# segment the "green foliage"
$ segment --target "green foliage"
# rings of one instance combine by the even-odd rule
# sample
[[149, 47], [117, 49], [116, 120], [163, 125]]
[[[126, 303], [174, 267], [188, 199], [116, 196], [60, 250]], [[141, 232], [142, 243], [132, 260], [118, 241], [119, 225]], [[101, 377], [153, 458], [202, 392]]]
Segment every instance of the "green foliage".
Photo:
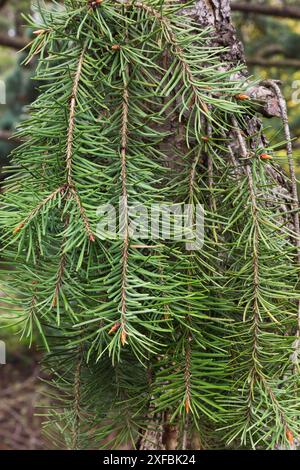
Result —
[[[250, 102], [235, 98], [246, 89], [243, 81], [231, 78], [238, 72], [221, 63], [222, 49], [209, 46], [211, 33], [178, 13], [176, 3], [159, 0], [120, 2], [106, 0], [93, 9], [86, 1], [68, 1], [55, 12], [41, 11], [42, 22], [34, 28], [41, 31], [32, 43], [29, 57], [40, 54], [36, 79], [42, 82], [40, 95], [31, 107], [29, 118], [20, 127], [18, 134], [25, 141], [12, 155], [13, 164], [2, 201], [1, 222], [6, 263], [7, 286], [15, 298], [6, 300], [8, 312], [19, 320], [20, 335], [31, 339], [33, 332], [39, 334], [47, 351], [45, 365], [52, 375], [50, 386], [53, 404], [45, 430], [61, 445], [76, 449], [118, 446], [129, 442], [134, 446], [153, 425], [155, 417], [167, 414], [171, 423], [178, 425], [180, 439], [187, 427], [190, 440], [196, 432], [207, 445], [262, 448], [288, 445], [288, 436], [299, 436], [299, 386], [296, 341], [299, 278], [293, 229], [287, 222], [288, 195], [278, 192], [276, 174], [289, 184], [288, 178], [278, 166], [261, 160], [260, 153], [273, 150], [256, 147], [239, 132], [253, 113]], [[205, 238], [202, 250], [186, 250], [185, 241], [157, 239], [130, 239], [130, 205], [142, 204], [149, 208], [153, 203], [202, 204], [205, 211]], [[97, 207], [107, 204], [118, 205], [120, 196], [124, 203], [123, 238], [103, 239], [97, 231]], [[230, 144], [241, 146], [237, 158]]]

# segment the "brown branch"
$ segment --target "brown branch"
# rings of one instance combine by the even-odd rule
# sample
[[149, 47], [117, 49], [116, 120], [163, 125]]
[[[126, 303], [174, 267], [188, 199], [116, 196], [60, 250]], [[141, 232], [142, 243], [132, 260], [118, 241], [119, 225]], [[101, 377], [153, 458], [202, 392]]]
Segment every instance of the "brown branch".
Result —
[[[253, 351], [252, 356], [254, 360], [254, 363], [250, 372], [251, 382], [249, 389], [248, 400], [249, 405], [253, 399], [253, 385], [257, 382], [261, 383], [270, 397], [273, 404], [276, 409], [285, 432], [289, 431], [286, 418], [283, 410], [278, 402], [272, 389], [268, 383], [260, 367], [259, 356], [258, 358], [259, 348], [258, 340], [259, 338], [259, 325], [260, 321], [259, 304], [259, 264], [259, 244], [260, 242], [258, 212], [257, 197], [254, 185], [252, 170], [248, 155], [246, 144], [238, 124], [234, 117], [232, 121], [237, 136], [242, 156], [247, 162], [245, 169], [250, 193], [254, 225], [254, 230], [253, 235], [254, 239], [253, 244], [253, 256], [252, 260], [253, 266], [253, 314], [254, 323], [253, 326]], [[247, 413], [251, 412], [250, 405]]]
[[51, 308], [55, 308], [57, 305], [58, 299], [61, 289], [62, 286], [66, 263], [66, 254], [63, 252], [60, 259], [59, 266], [57, 272], [57, 277], [56, 281], [54, 294], [53, 299], [51, 304]]
[[185, 370], [184, 374], [185, 388], [185, 408], [187, 415], [190, 411], [191, 401], [191, 348], [190, 344], [192, 340], [192, 338], [190, 334], [189, 335], [187, 339], [188, 343], [186, 348], [185, 349]]
[[69, 188], [70, 192], [71, 197], [72, 196], [76, 203], [78, 207], [81, 219], [82, 219], [84, 225], [88, 236], [90, 241], [93, 242], [95, 241], [95, 237], [90, 225], [90, 223], [85, 210], [82, 204], [79, 196], [74, 186], [74, 185]]
[[193, 204], [194, 196], [194, 188], [196, 173], [197, 166], [200, 160], [201, 154], [200, 150], [198, 150], [196, 156], [192, 164], [189, 176], [189, 204]]
[[67, 184], [70, 190], [70, 194], [74, 199], [79, 209], [80, 214], [87, 233], [90, 241], [94, 242], [95, 238], [93, 233], [85, 210], [82, 204], [79, 196], [77, 192], [76, 186], [72, 176], [73, 145], [74, 139], [75, 124], [76, 104], [78, 92], [79, 84], [81, 76], [85, 52], [86, 52], [86, 47], [84, 47], [80, 55], [78, 62], [73, 84], [70, 105], [67, 140], [66, 160]]
[[[125, 6], [131, 6], [142, 10], [151, 16], [159, 22], [164, 31], [166, 43], [174, 48], [172, 51], [181, 65], [183, 72], [188, 80], [193, 95], [194, 101], [194, 105], [198, 105], [207, 115], [209, 111], [206, 104], [201, 98], [198, 91], [198, 86], [194, 84], [194, 78], [193, 73], [188, 63], [185, 59], [184, 55], [184, 51], [178, 43], [176, 35], [173, 31], [170, 22], [166, 17], [162, 16], [162, 13], [151, 6], [138, 1], [132, 1], [127, 2]], [[183, 81], [185, 85], [185, 80], [183, 80]]]
[[29, 41], [25, 38], [19, 37], [18, 36], [12, 37], [6, 35], [2, 33], [0, 33], [0, 46], [8, 47], [13, 49], [20, 50], [24, 48], [28, 45]]
[[284, 54], [285, 50], [283, 46], [279, 44], [269, 44], [265, 46], [261, 48], [260, 48], [258, 56], [262, 58], [271, 57], [276, 54]]
[[[212, 156], [209, 151], [208, 153], [207, 151], [207, 161], [208, 177], [208, 181], [210, 193], [210, 210], [215, 212], [216, 213], [217, 212], [216, 203], [214, 195], [214, 189], [213, 168], [213, 160]], [[211, 123], [207, 121], [207, 136], [209, 140], [212, 138], [212, 130]], [[212, 229], [214, 238], [216, 242], [218, 244], [218, 240], [215, 223], [213, 223]]]
[[[296, 236], [294, 242], [296, 247], [298, 264], [300, 267], [300, 228], [299, 205], [299, 201], [296, 175], [293, 154], [292, 140], [289, 126], [287, 106], [284, 97], [278, 84], [271, 80], [267, 80], [263, 82], [263, 84], [273, 89], [276, 94], [281, 112], [281, 116], [283, 124], [286, 143], [286, 150], [288, 161], [291, 180], [292, 192], [292, 196], [293, 200], [292, 204], [294, 223], [294, 227]], [[299, 351], [300, 343], [299, 345], [300, 331], [300, 299], [298, 305], [297, 330], [296, 334], [297, 338], [295, 350], [295, 361], [298, 369], [299, 365], [298, 360]]]
[[272, 67], [284, 68], [287, 67], [300, 68], [300, 60], [294, 59], [285, 59], [267, 60], [263, 58], [259, 57], [251, 57], [246, 59], [246, 63], [253, 66]]
[[15, 235], [22, 230], [24, 226], [34, 218], [48, 203], [49, 202], [56, 198], [56, 196], [60, 193], [64, 194], [67, 189], [67, 185], [62, 185], [64, 186], [61, 186], [56, 189], [39, 203], [28, 215], [14, 230]]
[[[293, 139], [292, 144], [293, 149], [299, 149], [300, 147], [300, 141], [296, 141], [294, 140]], [[280, 150], [286, 147], [284, 146], [285, 147], [281, 146], [283, 147], [279, 147]], [[297, 139], [299, 138], [298, 136]]]
[[[281, 116], [284, 128], [285, 137], [286, 143], [286, 151], [288, 159], [289, 168], [291, 180], [293, 201], [294, 221], [295, 231], [297, 236], [296, 239], [296, 243], [298, 258], [298, 262], [300, 265], [300, 230], [299, 207], [299, 201], [296, 175], [293, 155], [292, 140], [289, 125], [288, 118], [288, 114], [286, 102], [283, 96], [280, 88], [277, 83], [271, 80], [267, 80], [262, 82], [263, 84], [273, 89], [276, 94], [281, 112]], [[299, 308], [299, 316], [300, 314], [300, 306]], [[299, 321], [300, 323], [300, 316]]]
[[252, 4], [236, 3], [232, 3], [231, 6], [232, 11], [237, 11], [247, 13], [254, 13], [258, 14], [278, 17], [285, 18], [300, 19], [300, 8], [291, 6], [279, 7], [268, 6], [262, 5]]
[[[122, 327], [121, 336], [121, 341], [123, 345], [125, 344], [127, 335], [125, 326], [126, 322], [126, 308], [127, 310], [126, 301], [128, 277], [127, 279], [128, 263], [129, 237], [128, 222], [128, 205], [127, 182], [127, 162], [128, 128], [128, 101], [129, 97], [128, 90], [128, 79], [125, 79], [123, 95], [122, 127], [121, 130], [121, 169], [122, 191], [122, 207], [124, 219], [124, 240], [122, 254], [122, 274], [121, 297], [121, 329]], [[128, 66], [127, 71], [128, 73]]]
[[[253, 252], [252, 256], [253, 276], [253, 349], [252, 356], [254, 360], [250, 375], [252, 384], [256, 382], [257, 378], [262, 376], [262, 372], [258, 368], [259, 366], [258, 351], [259, 326], [260, 316], [258, 299], [259, 297], [259, 229], [258, 212], [257, 199], [253, 181], [252, 170], [249, 162], [246, 144], [239, 127], [237, 120], [233, 117], [232, 121], [241, 151], [241, 155], [247, 162], [245, 169], [247, 178], [251, 201], [254, 228], [253, 235]], [[249, 389], [248, 401], [252, 402], [252, 385]]]
[[72, 177], [72, 168], [73, 146], [74, 135], [75, 123], [75, 117], [76, 103], [78, 91], [79, 83], [81, 75], [84, 57], [85, 52], [86, 48], [83, 48], [79, 59], [75, 76], [72, 89], [72, 93], [70, 102], [69, 123], [67, 139], [66, 163], [67, 175], [67, 182], [70, 187], [74, 185]]

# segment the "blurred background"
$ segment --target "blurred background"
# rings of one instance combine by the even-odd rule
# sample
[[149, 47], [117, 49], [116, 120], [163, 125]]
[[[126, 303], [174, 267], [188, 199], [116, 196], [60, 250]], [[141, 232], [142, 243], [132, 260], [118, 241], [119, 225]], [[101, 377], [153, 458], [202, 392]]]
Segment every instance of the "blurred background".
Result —
[[[284, 94], [288, 104], [298, 178], [300, 178], [300, 0], [232, 0], [233, 20], [245, 48], [246, 59], [250, 75], [263, 79], [270, 78], [280, 80]], [[41, 435], [43, 408], [35, 409], [36, 404], [46, 405], [46, 399], [43, 393], [46, 386], [38, 377], [40, 373], [39, 365], [39, 346], [35, 340], [30, 350], [26, 341], [20, 342], [16, 334], [18, 325], [7, 331], [7, 315], [0, 303], [0, 340], [5, 340], [7, 352], [7, 365], [0, 365], [0, 450], [43, 449], [52, 445]], [[16, 127], [26, 114], [26, 106], [36, 98], [38, 92], [37, 84], [34, 80], [35, 63], [25, 66], [21, 64], [25, 56], [25, 52], [18, 52], [30, 41], [31, 31], [26, 27], [24, 17], [32, 12], [33, 2], [29, 0], [0, 0], [0, 80], [5, 83], [6, 93], [6, 104], [0, 104], [0, 185], [5, 177], [5, 166], [7, 166], [9, 153], [19, 142], [12, 136]], [[267, 135], [271, 141], [280, 142], [283, 138], [280, 119], [273, 118], [265, 121]], [[52, 1], [46, 2], [49, 8], [56, 8]], [[1, 274], [0, 276], [0, 294], [1, 292]]]

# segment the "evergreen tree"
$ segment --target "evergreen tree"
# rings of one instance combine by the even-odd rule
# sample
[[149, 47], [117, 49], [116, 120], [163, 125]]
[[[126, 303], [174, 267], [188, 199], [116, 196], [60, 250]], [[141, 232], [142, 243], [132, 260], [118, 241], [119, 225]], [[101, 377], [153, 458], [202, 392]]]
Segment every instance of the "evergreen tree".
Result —
[[[6, 300], [10, 317], [13, 309], [23, 337], [31, 338], [34, 331], [40, 335], [46, 351], [44, 364], [51, 376], [49, 387], [53, 403], [45, 429], [53, 440], [72, 449], [118, 447], [128, 444], [135, 448], [222, 448], [226, 446], [273, 449], [277, 446], [293, 446], [299, 435], [299, 235], [299, 210], [285, 109], [277, 84], [268, 84], [276, 94], [285, 124], [291, 176], [287, 175], [272, 159], [276, 151], [267, 144], [256, 116], [257, 103], [246, 93], [257, 84], [250, 82], [241, 63], [230, 64], [232, 49], [222, 46], [209, 26], [207, 6], [200, 0], [195, 6], [164, 0], [121, 1], [101, 0], [68, 0], [56, 11], [42, 10], [28, 58], [40, 55], [36, 78], [42, 82], [40, 95], [31, 107], [30, 116], [21, 126], [17, 136], [25, 142], [12, 154], [12, 166], [2, 201], [1, 215], [7, 283], [10, 299]], [[133, 208], [173, 202], [181, 209], [186, 203], [192, 207], [190, 218], [195, 226], [198, 204], [202, 204], [205, 212], [204, 246], [186, 250], [187, 239], [165, 240], [162, 234], [132, 237], [131, 227]], [[121, 197], [123, 216], [117, 228], [120, 236], [105, 236], [96, 228], [101, 220], [98, 207], [118, 206]], [[228, 28], [228, 0], [221, 0], [218, 7]]]

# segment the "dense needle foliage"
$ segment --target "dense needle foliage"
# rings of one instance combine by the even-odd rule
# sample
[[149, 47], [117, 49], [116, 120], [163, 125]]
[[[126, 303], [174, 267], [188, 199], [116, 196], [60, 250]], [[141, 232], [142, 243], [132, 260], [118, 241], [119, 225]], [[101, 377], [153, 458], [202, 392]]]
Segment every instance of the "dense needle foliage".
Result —
[[[210, 46], [211, 31], [200, 28], [179, 11], [178, 2], [158, 0], [106, 1], [68, 0], [53, 13], [42, 9], [29, 56], [40, 55], [37, 78], [41, 83], [41, 94], [30, 110], [30, 116], [21, 126], [18, 134], [25, 142], [14, 152], [3, 198], [1, 214], [7, 284], [11, 299], [7, 299], [8, 313], [19, 323], [21, 337], [31, 338], [36, 331], [45, 346], [45, 366], [52, 376], [49, 386], [53, 402], [45, 428], [52, 438], [72, 449], [111, 447], [127, 444], [138, 447], [158, 444], [160, 432], [166, 448], [245, 446], [261, 449], [292, 445], [299, 432], [298, 320], [299, 276], [294, 224], [296, 207], [287, 191], [278, 191], [278, 177], [289, 187], [289, 177], [275, 164], [260, 155], [271, 154], [273, 149], [261, 147], [260, 135], [252, 139], [243, 131], [254, 112], [250, 100], [244, 99], [246, 85], [239, 70], [222, 63], [222, 49]], [[146, 206], [169, 203], [203, 205], [205, 212], [205, 236], [203, 249], [186, 250], [186, 240], [166, 240], [162, 237], [130, 238], [131, 208], [138, 203]], [[97, 230], [100, 206], [110, 204], [118, 207], [120, 197], [125, 208], [120, 237], [104, 237]]]

